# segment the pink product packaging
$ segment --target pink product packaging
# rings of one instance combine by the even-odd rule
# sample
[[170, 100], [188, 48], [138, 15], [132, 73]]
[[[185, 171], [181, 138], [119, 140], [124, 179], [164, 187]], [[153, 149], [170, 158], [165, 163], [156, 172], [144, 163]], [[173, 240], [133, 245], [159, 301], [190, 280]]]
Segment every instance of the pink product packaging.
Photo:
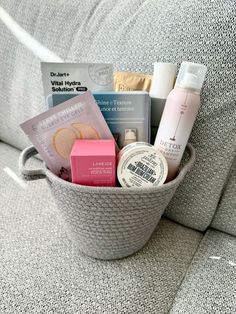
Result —
[[96, 102], [92, 94], [88, 91], [65, 102], [27, 121], [20, 125], [23, 130], [36, 148], [49, 169], [58, 176], [66, 180], [71, 181], [70, 161], [70, 155], [75, 139], [113, 139], [112, 134]]
[[176, 81], [175, 86], [168, 96], [161, 119], [158, 131], [156, 136], [155, 145], [158, 149], [163, 154], [167, 161], [168, 165], [168, 171], [167, 182], [174, 179], [176, 177], [183, 154], [193, 127], [200, 105], [200, 93], [205, 77], [207, 69], [205, 65], [187, 62], [182, 62]]
[[72, 182], [83, 185], [92, 186], [107, 186], [114, 187], [116, 183], [116, 155], [115, 140], [75, 140], [70, 156], [72, 177]]

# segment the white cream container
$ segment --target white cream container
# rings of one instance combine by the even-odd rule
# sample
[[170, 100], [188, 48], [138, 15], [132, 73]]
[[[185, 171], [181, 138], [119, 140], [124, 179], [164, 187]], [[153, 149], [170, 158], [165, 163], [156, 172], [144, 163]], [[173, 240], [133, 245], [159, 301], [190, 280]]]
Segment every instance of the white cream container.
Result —
[[144, 142], [136, 142], [130, 144], [126, 146], [120, 151], [118, 155], [118, 159], [117, 176], [120, 184], [124, 187], [149, 187], [158, 186], [162, 185], [165, 181], [167, 177], [168, 171], [168, 167], [166, 159], [158, 149], [152, 145]]

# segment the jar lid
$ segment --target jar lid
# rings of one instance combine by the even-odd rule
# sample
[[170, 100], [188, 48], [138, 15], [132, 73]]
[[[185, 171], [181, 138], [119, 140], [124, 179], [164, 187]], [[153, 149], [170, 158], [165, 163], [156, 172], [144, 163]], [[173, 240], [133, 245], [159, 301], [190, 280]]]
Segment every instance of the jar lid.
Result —
[[168, 167], [166, 159], [158, 149], [152, 145], [144, 142], [136, 142], [130, 144], [126, 146], [120, 151], [118, 155], [118, 159], [117, 176], [121, 186], [126, 187], [149, 187], [158, 186], [162, 185], [165, 181], [167, 177], [168, 171]]

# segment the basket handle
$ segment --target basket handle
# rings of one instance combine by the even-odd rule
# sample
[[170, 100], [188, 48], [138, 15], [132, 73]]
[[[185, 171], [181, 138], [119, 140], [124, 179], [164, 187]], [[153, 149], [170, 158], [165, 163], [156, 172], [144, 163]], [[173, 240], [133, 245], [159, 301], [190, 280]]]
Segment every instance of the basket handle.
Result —
[[43, 168], [33, 169], [27, 169], [25, 165], [27, 161], [28, 160], [32, 157], [39, 153], [38, 152], [35, 148], [34, 146], [32, 146], [25, 148], [21, 153], [19, 159], [19, 170], [20, 174], [24, 177], [24, 179], [28, 181], [41, 179], [46, 177], [45, 171]]

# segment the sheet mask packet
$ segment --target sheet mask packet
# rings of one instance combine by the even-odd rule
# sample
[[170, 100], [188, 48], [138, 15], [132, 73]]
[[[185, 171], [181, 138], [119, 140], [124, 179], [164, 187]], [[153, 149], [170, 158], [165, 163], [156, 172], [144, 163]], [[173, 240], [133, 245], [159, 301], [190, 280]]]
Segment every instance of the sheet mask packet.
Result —
[[150, 75], [143, 74], [132, 72], [123, 72], [119, 71], [114, 73], [114, 85], [115, 91], [145, 91], [149, 92], [151, 85], [152, 80], [152, 76]]
[[73, 144], [76, 139], [113, 139], [112, 134], [90, 90], [69, 100], [51, 109], [46, 111], [23, 123], [20, 126], [31, 141], [50, 170], [59, 177], [65, 180], [71, 181], [70, 160], [70, 155]]
[[89, 90], [93, 92], [94, 91], [114, 91], [113, 76], [113, 65], [105, 63], [57, 63], [41, 62], [41, 68], [43, 85], [46, 103], [51, 107], [51, 95], [57, 93], [71, 93], [84, 92]]
[[[93, 95], [99, 107], [101, 112], [113, 135], [119, 147], [120, 148], [124, 147], [127, 141], [126, 135], [128, 131], [132, 131], [135, 137], [132, 141], [150, 142], [150, 120], [151, 106], [149, 94], [144, 91], [134, 91], [130, 92], [94, 92]], [[54, 107], [61, 103], [76, 96], [73, 94], [65, 94], [54, 94], [52, 97]]]

